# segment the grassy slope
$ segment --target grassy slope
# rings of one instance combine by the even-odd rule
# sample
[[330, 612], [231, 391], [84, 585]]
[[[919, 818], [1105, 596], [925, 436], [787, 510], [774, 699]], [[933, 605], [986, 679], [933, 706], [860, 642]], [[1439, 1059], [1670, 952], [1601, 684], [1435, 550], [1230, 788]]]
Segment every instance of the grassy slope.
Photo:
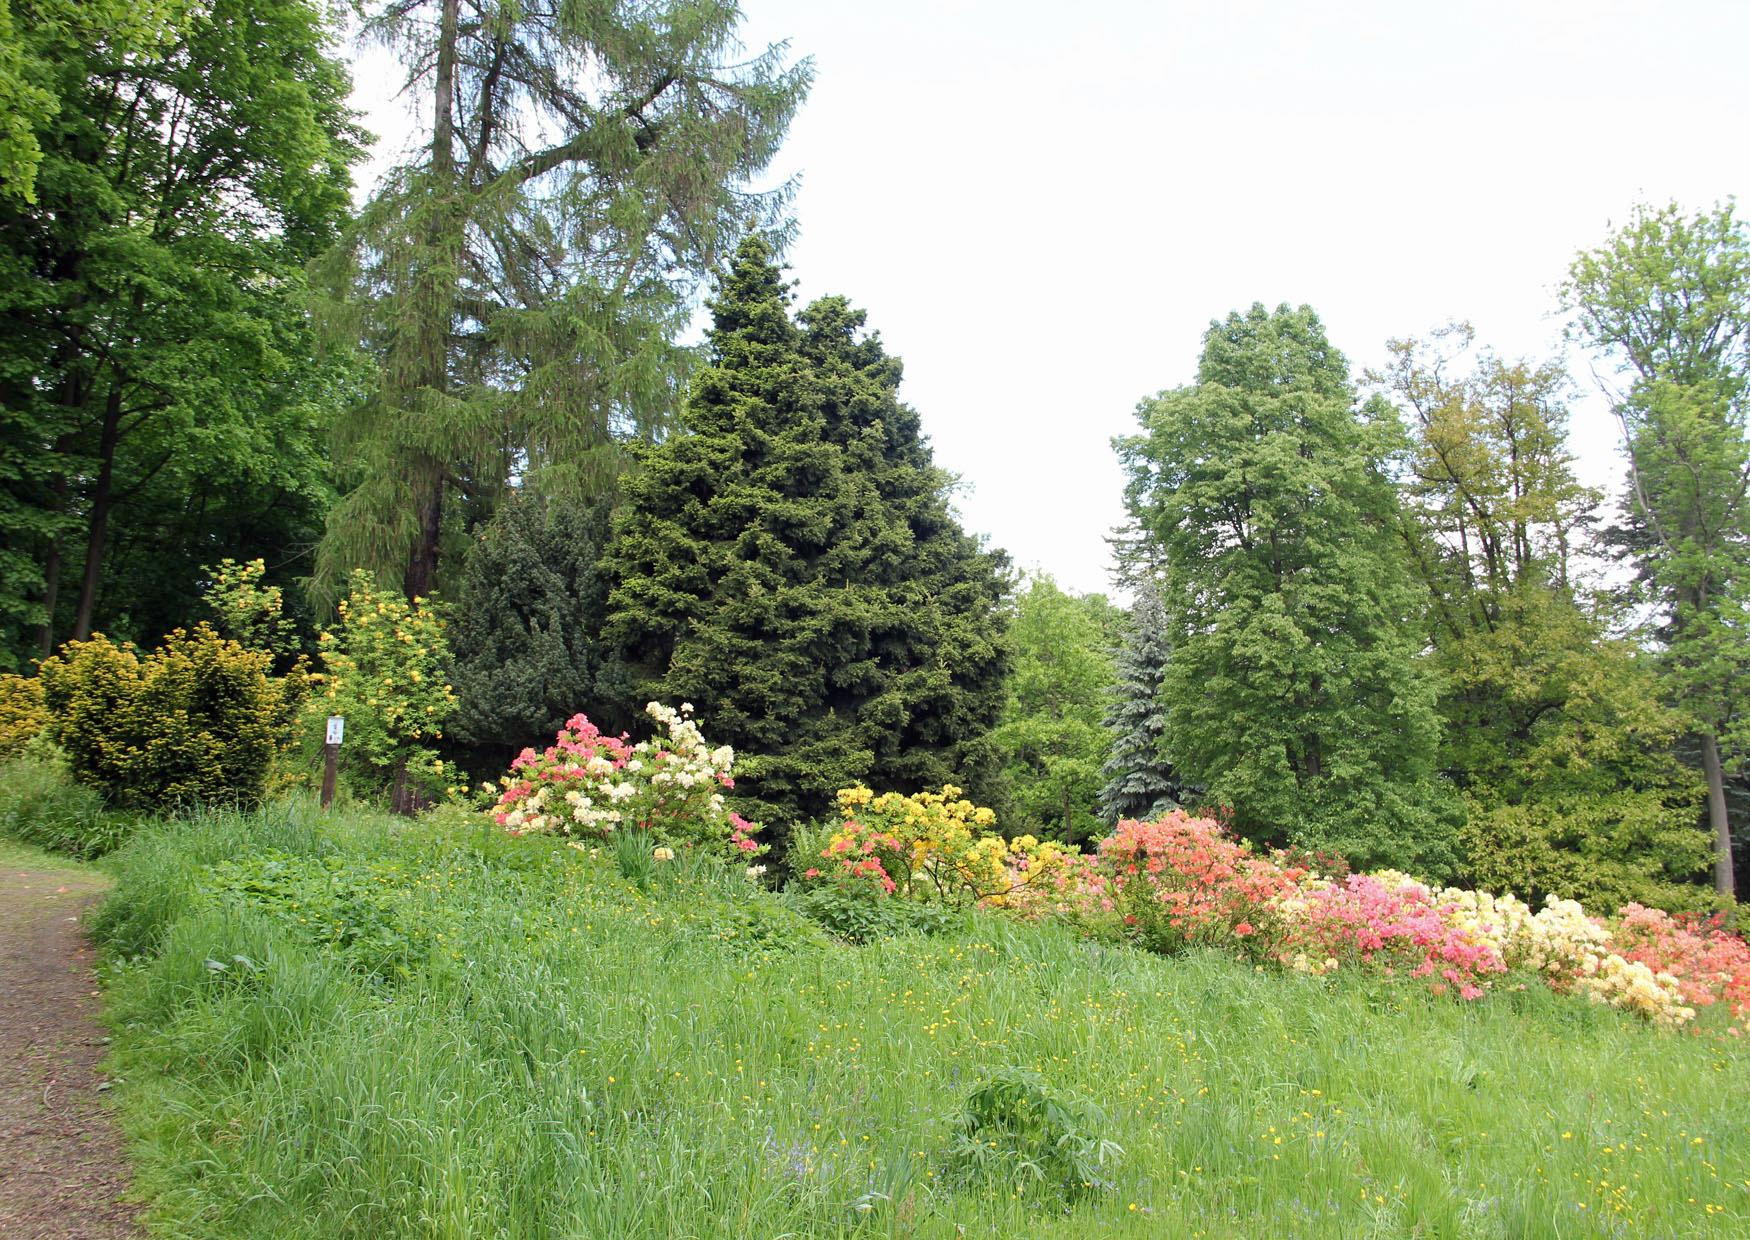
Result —
[[[216, 818], [137, 841], [119, 856], [121, 883], [100, 928], [116, 954], [138, 956], [110, 985], [125, 1113], [161, 1234], [184, 1236], [727, 1236], [832, 1235], [1489, 1237], [1750, 1234], [1750, 1049], [1715, 1038], [1660, 1033], [1616, 1013], [1533, 988], [1466, 1006], [1355, 978], [1316, 979], [1257, 972], [1212, 956], [1167, 960], [1080, 943], [1064, 932], [980, 918], [949, 936], [747, 954], [715, 937], [712, 896], [638, 893], [608, 865], [544, 843], [364, 820], [330, 826], [282, 809], [255, 819]], [[1005, 1184], [948, 1184], [952, 1114], [981, 1074], [1008, 1065], [1036, 1066], [1055, 1087], [1097, 1099], [1127, 1157], [1111, 1189], [1068, 1207], [1017, 1200]], [[328, 855], [406, 905], [414, 975], [375, 990], [342, 956], [314, 948], [296, 910], [271, 916], [201, 908], [195, 866], [265, 847]]]

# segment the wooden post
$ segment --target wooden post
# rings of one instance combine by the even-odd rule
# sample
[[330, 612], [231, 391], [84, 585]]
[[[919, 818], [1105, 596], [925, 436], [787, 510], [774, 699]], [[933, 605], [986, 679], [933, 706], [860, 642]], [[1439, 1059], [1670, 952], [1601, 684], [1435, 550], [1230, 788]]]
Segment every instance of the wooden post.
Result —
[[325, 767], [320, 796], [321, 809], [328, 810], [336, 791], [338, 754], [344, 735], [344, 717], [334, 716], [327, 719], [325, 738]]

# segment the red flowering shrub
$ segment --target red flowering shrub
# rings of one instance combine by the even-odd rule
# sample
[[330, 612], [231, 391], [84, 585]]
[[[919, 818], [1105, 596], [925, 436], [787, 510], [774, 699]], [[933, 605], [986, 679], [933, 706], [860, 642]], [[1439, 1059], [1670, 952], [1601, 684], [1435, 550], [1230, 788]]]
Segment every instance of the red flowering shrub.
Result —
[[1692, 914], [1677, 916], [1632, 903], [1623, 907], [1612, 935], [1612, 950], [1627, 960], [1645, 964], [1656, 973], [1673, 974], [1685, 1003], [1698, 1008], [1725, 1002], [1736, 1020], [1750, 1019], [1750, 945], [1724, 928], [1722, 916], [1701, 919]]
[[1280, 902], [1297, 893], [1301, 870], [1285, 869], [1252, 854], [1249, 846], [1228, 836], [1216, 821], [1177, 810], [1152, 823], [1124, 820], [1099, 847], [1099, 859], [1110, 883], [1111, 897], [1132, 939], [1154, 951], [1173, 952], [1194, 944], [1219, 945], [1259, 958], [1273, 956], [1283, 945], [1286, 925], [1280, 913]]

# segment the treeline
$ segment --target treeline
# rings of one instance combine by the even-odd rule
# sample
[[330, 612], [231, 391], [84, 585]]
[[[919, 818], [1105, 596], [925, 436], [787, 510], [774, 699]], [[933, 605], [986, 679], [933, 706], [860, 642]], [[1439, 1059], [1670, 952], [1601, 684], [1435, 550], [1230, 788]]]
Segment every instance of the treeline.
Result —
[[[733, 4], [589, 2], [541, 10], [495, 0], [381, 0], [361, 6], [362, 34], [400, 57], [419, 139], [355, 210], [351, 182], [366, 147], [329, 8], [312, 0], [212, 0], [204, 5], [12, 0], [0, 33], [0, 671], [18, 670], [96, 632], [146, 645], [198, 618], [224, 573], [263, 560], [247, 587], [286, 600], [275, 665], [301, 667], [344, 594], [399, 615], [371, 589], [398, 590], [426, 635], [421, 730], [384, 745], [398, 782], [409, 752], [488, 775], [581, 710], [605, 728], [636, 727], [645, 701], [692, 702], [712, 737], [737, 748], [740, 808], [781, 831], [829, 811], [836, 788], [963, 785], [1013, 832], [1095, 840], [1119, 818], [1211, 806], [1257, 843], [1537, 895], [1690, 907], [1730, 891], [1749, 736], [1739, 704], [1750, 571], [1744, 405], [1750, 377], [1750, 241], [1730, 210], [1645, 209], [1574, 263], [1563, 295], [1574, 333], [1609, 378], [1630, 466], [1619, 520], [1573, 473], [1565, 407], [1574, 385], [1556, 362], [1496, 358], [1462, 325], [1389, 345], [1384, 366], [1356, 374], [1308, 307], [1252, 308], [1211, 324], [1195, 381], [1142, 401], [1137, 432], [1120, 440], [1131, 523], [1118, 541], [1128, 608], [1026, 579], [961, 528], [894, 359], [843, 297], [796, 307], [781, 268], [789, 187], [760, 187], [812, 74], [781, 45], [745, 54]], [[714, 324], [702, 348], [677, 343], [705, 293]], [[368, 712], [377, 691], [356, 673], [345, 700]]]

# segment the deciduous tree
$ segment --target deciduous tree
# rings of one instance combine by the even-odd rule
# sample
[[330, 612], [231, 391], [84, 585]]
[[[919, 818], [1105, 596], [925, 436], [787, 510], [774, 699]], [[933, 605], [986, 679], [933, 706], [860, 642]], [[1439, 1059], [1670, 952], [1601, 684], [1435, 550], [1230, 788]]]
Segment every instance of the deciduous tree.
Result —
[[1743, 709], [1742, 686], [1750, 682], [1750, 448], [1746, 438], [1750, 399], [1750, 236], [1729, 203], [1689, 215], [1675, 206], [1641, 208], [1601, 246], [1575, 258], [1564, 292], [1576, 336], [1617, 366], [1625, 385], [1613, 398], [1630, 464], [1628, 507], [1650, 597], [1658, 604], [1666, 647], [1666, 685], [1671, 696], [1690, 717], [1701, 749], [1714, 847], [1716, 889], [1735, 896], [1724, 766], [1739, 766], [1750, 749], [1750, 714]]
[[1173, 654], [1164, 683], [1168, 756], [1185, 777], [1205, 786], [1210, 802], [1231, 807], [1236, 828], [1251, 838], [1337, 852], [1362, 865], [1392, 864], [1437, 879], [1456, 869], [1454, 798], [1433, 773], [1439, 734], [1435, 677], [1421, 658], [1416, 632], [1423, 603], [1397, 541], [1400, 514], [1385, 460], [1401, 441], [1401, 425], [1380, 403], [1359, 404], [1346, 367], [1311, 308], [1255, 306], [1210, 326], [1194, 384], [1162, 393], [1139, 406], [1140, 433], [1118, 443], [1131, 475], [1129, 498], [1135, 519], [1158, 541], [1166, 569], [1162, 593]]

